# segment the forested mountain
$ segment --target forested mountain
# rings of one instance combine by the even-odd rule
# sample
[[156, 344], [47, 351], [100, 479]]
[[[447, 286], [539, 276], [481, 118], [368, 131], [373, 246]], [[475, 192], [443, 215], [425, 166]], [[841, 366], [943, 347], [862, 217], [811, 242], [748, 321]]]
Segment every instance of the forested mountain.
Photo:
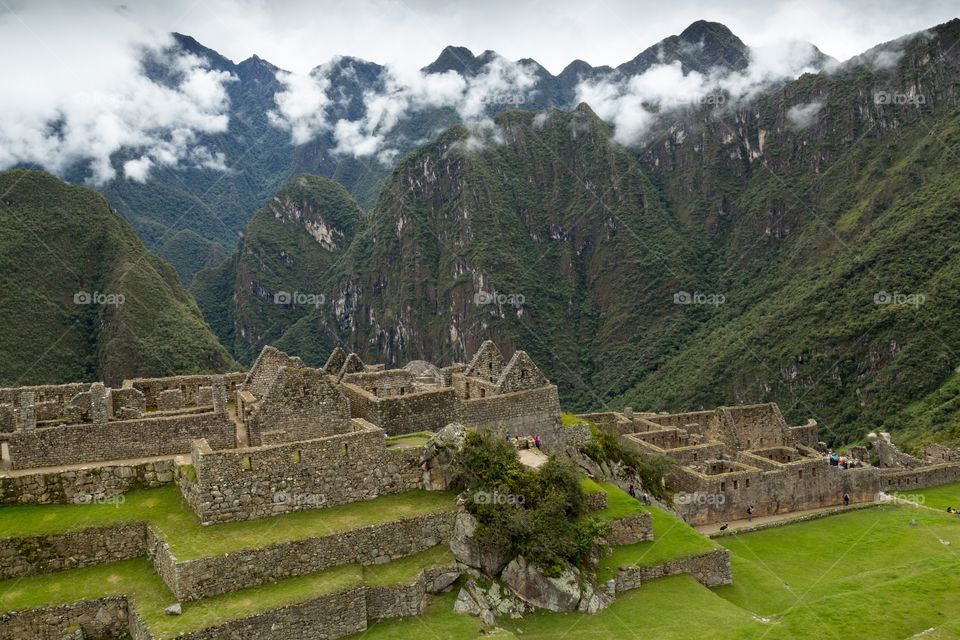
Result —
[[[909, 427], [920, 414], [930, 427], [912, 435], [917, 440], [950, 435], [955, 416], [960, 327], [954, 319], [960, 284], [957, 244], [960, 225], [960, 112], [957, 92], [960, 21], [953, 21], [744, 100], [661, 113], [642, 145], [624, 148], [592, 109], [500, 112], [492, 123], [457, 125], [398, 161], [368, 217], [334, 185], [306, 178], [293, 182], [254, 218], [237, 259], [198, 278], [197, 297], [219, 335], [245, 360], [267, 341], [294, 350], [318, 364], [335, 344], [345, 344], [367, 358], [394, 364], [416, 357], [445, 363], [462, 359], [487, 337], [528, 351], [560, 386], [563, 402], [572, 409], [631, 405], [642, 409], [683, 410], [737, 402], [777, 401], [793, 423], [815, 416], [833, 441], [849, 440], [879, 426]], [[267, 317], [249, 310], [270, 307], [277, 291], [324, 294], [324, 305], [288, 305]], [[317, 225], [338, 241], [332, 246], [317, 239]]]
[[125, 378], [225, 371], [238, 366], [206, 325], [191, 294], [183, 287], [171, 266], [146, 249], [132, 228], [108, 204], [104, 197], [91, 189], [70, 185], [47, 173], [24, 170], [0, 172], [0, 218], [4, 222], [0, 230], [0, 320], [4, 328], [0, 340], [0, 384], [8, 386], [102, 380], [115, 385]]

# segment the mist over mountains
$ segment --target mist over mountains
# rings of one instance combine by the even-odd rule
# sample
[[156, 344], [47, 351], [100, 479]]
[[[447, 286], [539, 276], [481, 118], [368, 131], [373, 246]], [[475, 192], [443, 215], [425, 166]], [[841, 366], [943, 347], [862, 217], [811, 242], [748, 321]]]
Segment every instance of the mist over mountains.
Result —
[[[905, 433], [915, 442], [958, 439], [960, 331], [951, 317], [957, 298], [958, 165], [943, 160], [960, 152], [958, 101], [960, 20], [879, 45], [843, 63], [802, 42], [753, 50], [722, 24], [699, 21], [614, 68], [574, 61], [555, 76], [532, 59], [511, 60], [450, 45], [426, 67], [411, 71], [340, 56], [300, 75], [253, 56], [237, 64], [182, 33], [144, 48], [128, 94], [96, 97], [96, 108], [41, 110], [12, 141], [5, 127], [2, 163], [51, 169], [73, 182], [93, 185], [188, 285], [209, 327], [193, 339], [208, 346], [214, 335], [234, 359], [247, 365], [264, 344], [273, 344], [319, 366], [338, 344], [388, 366], [419, 358], [444, 364], [462, 359], [486, 339], [528, 351], [557, 383], [565, 406], [578, 410], [626, 405], [677, 410], [740, 402], [777, 401], [792, 422], [815, 416], [833, 442], [854, 439], [879, 425]], [[196, 331], [189, 307], [177, 319]], [[210, 361], [230, 358], [209, 347]]]
[[382, 182], [398, 158], [459, 121], [480, 121], [506, 109], [572, 108], [584, 100], [615, 126], [619, 143], [638, 144], [656, 113], [686, 109], [712, 94], [736, 99], [834, 62], [809, 43], [788, 43], [774, 50], [751, 50], [722, 24], [700, 21], [613, 69], [574, 61], [555, 77], [532, 59], [510, 61], [489, 50], [477, 55], [462, 47], [447, 46], [434, 62], [415, 72], [344, 56], [315, 67], [309, 74], [292, 74], [254, 56], [236, 64], [186, 35], [173, 34], [172, 40], [154, 42], [142, 48], [139, 71], [117, 70], [128, 82], [118, 90], [108, 91], [66, 83], [62, 95], [41, 95], [46, 108], [0, 128], [0, 167], [13, 164], [47, 168], [73, 182], [93, 184], [104, 193], [154, 250], [173, 264], [187, 284], [198, 269], [221, 261], [233, 248], [250, 215], [292, 176], [303, 171], [331, 178], [343, 184], [365, 209], [373, 205]]

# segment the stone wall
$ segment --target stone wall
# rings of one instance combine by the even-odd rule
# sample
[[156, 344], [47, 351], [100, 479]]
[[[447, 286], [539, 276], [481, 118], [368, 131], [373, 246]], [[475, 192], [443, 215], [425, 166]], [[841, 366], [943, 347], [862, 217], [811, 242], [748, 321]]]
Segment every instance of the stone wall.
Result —
[[813, 419], [809, 419], [806, 424], [802, 425], [789, 427], [788, 432], [788, 445], [795, 447], [800, 445], [815, 449], [819, 446], [818, 425], [817, 421]]
[[606, 538], [608, 544], [616, 546], [632, 544], [644, 541], [650, 541], [654, 540], [652, 517], [650, 513], [641, 512], [622, 518], [616, 519], [610, 522], [611, 532]]
[[82, 634], [79, 638], [88, 638], [97, 640], [118, 639], [128, 638], [128, 603], [126, 598], [121, 596], [105, 598], [61, 606], [40, 608], [27, 611], [0, 613], [0, 640], [61, 640], [77, 637], [72, 635], [79, 630]]
[[433, 391], [428, 391], [380, 399], [378, 402], [380, 425], [388, 435], [397, 435], [422, 431], [438, 431], [446, 425], [457, 420], [459, 416], [457, 398], [454, 390], [449, 388]]
[[276, 377], [281, 367], [288, 367], [295, 368], [305, 366], [300, 358], [290, 356], [269, 345], [264, 347], [242, 383], [237, 389], [247, 391], [257, 399], [267, 391]]
[[449, 542], [453, 533], [455, 512], [451, 510], [417, 516], [330, 535], [325, 535], [263, 548], [185, 561], [177, 561], [162, 541], [155, 541], [151, 547], [151, 556], [159, 574], [179, 600], [188, 601], [258, 585], [288, 577], [303, 575], [349, 563], [378, 564], [424, 551], [436, 545]]
[[740, 450], [764, 447], [783, 446], [788, 444], [787, 426], [776, 403], [764, 403], [766, 404], [746, 405], [720, 408], [725, 420], [733, 426], [735, 441], [726, 443]]
[[370, 391], [352, 383], [343, 383], [341, 387], [350, 400], [351, 415], [368, 421], [380, 427], [389, 435], [399, 435], [421, 431], [437, 431], [447, 424], [458, 421], [460, 415], [458, 398], [453, 388], [441, 388], [379, 397]]
[[172, 459], [160, 459], [155, 461], [133, 464], [99, 466], [93, 465], [85, 468], [11, 475], [0, 474], [0, 504], [51, 504], [84, 503], [117, 497], [135, 488], [156, 488], [173, 482], [177, 463]]
[[[230, 621], [205, 629], [187, 633], [177, 636], [179, 640], [235, 640], [239, 639], [302, 640], [333, 639], [364, 631], [367, 625], [365, 597], [365, 587], [359, 586], [352, 589], [324, 595], [307, 601], [267, 611], [251, 616]], [[131, 609], [130, 634], [133, 640], [154, 640], [152, 636], [138, 615]]]
[[960, 482], [960, 463], [952, 462], [907, 469], [888, 468], [880, 470], [880, 488], [885, 491], [904, 491], [951, 483]]
[[[158, 409], [161, 391], [177, 389], [182, 390], [185, 406], [195, 406], [199, 404], [198, 399], [201, 387], [212, 387], [213, 380], [218, 374], [194, 375], [175, 376], [160, 378], [137, 378], [123, 381], [123, 388], [135, 389], [143, 394], [147, 409]], [[232, 372], [222, 375], [227, 389], [228, 397], [233, 397], [236, 390], [246, 377], [246, 372]]]
[[365, 596], [366, 606], [366, 613], [368, 620], [376, 620], [417, 616], [423, 613], [427, 602], [427, 594], [439, 592], [450, 585], [460, 575], [456, 563], [450, 565], [431, 567], [421, 572], [415, 581], [406, 585], [395, 585], [379, 587], [367, 587]]
[[616, 579], [616, 593], [638, 588], [643, 584], [656, 579], [679, 574], [689, 574], [704, 586], [713, 587], [732, 584], [733, 580], [729, 552], [725, 549], [718, 549], [706, 554], [686, 557], [647, 567], [621, 567]]
[[61, 534], [15, 538], [0, 538], [0, 580], [78, 568], [138, 557], [145, 554], [146, 526], [142, 523], [132, 523], [85, 529]]
[[295, 511], [328, 507], [421, 488], [420, 448], [388, 449], [383, 431], [367, 422], [355, 420], [355, 432], [302, 442], [261, 446], [223, 451], [211, 451], [203, 445], [196, 445], [192, 452], [197, 481], [182, 478], [181, 487], [187, 501], [205, 523], [252, 519]]
[[676, 470], [672, 481], [679, 491], [674, 498], [674, 507], [688, 524], [701, 525], [747, 518], [746, 507], [753, 506], [755, 516], [772, 515], [839, 505], [843, 503], [843, 494], [847, 493], [853, 503], [874, 501], [880, 486], [878, 469], [867, 467], [841, 470], [828, 464], [825, 458], [817, 458], [781, 465], [776, 470], [764, 471], [754, 468], [739, 468], [732, 472], [708, 475], [684, 467]]
[[13, 469], [23, 469], [181, 454], [189, 452], [193, 440], [204, 437], [215, 450], [236, 446], [235, 425], [227, 415], [210, 412], [200, 412], [181, 415], [144, 417], [140, 419], [111, 421], [103, 424], [85, 423], [17, 431], [9, 435], [8, 442]]
[[566, 444], [560, 417], [560, 408], [556, 385], [550, 385], [536, 389], [472, 399], [462, 401], [462, 411], [460, 421], [467, 427], [502, 429], [518, 436], [540, 435], [546, 449], [562, 448]]
[[[73, 398], [78, 394], [88, 392], [90, 388], [91, 383], [71, 383], [62, 385], [45, 385], [5, 388], [0, 388], [0, 405], [9, 406], [9, 410], [4, 410], [4, 418], [0, 427], [0, 432], [12, 432], [17, 426], [17, 412], [14, 408], [20, 409], [21, 397], [25, 395], [33, 400], [29, 404], [34, 407], [34, 419], [45, 420], [54, 420], [64, 417], [67, 413], [67, 408]], [[39, 418], [37, 414], [37, 408], [39, 404]]]
[[251, 445], [316, 439], [352, 431], [350, 419], [350, 403], [332, 378], [320, 369], [281, 366], [273, 381], [254, 406], [247, 421]]

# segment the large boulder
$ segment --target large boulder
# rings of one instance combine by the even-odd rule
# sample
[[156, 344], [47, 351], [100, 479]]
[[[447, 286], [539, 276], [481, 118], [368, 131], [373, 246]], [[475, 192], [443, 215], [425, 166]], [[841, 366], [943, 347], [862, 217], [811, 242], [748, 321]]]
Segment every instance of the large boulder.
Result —
[[508, 550], [489, 549], [482, 549], [478, 543], [475, 536], [477, 520], [465, 510], [457, 515], [454, 532], [449, 544], [451, 550], [458, 561], [470, 567], [481, 570], [491, 577], [498, 575], [510, 559]]
[[483, 588], [476, 579], [470, 578], [464, 582], [454, 606], [454, 611], [480, 617], [487, 624], [492, 626], [495, 622], [497, 616], [508, 616], [512, 618], [519, 618], [532, 609], [529, 605], [512, 594], [509, 588], [504, 588], [496, 581], [491, 582], [489, 587]]
[[570, 564], [557, 577], [548, 577], [536, 567], [527, 563], [521, 555], [505, 566], [500, 578], [522, 600], [535, 607], [557, 612], [567, 612], [577, 610], [583, 594], [581, 588], [581, 573]]
[[457, 452], [462, 450], [466, 437], [466, 429], [461, 423], [450, 423], [429, 438], [423, 449], [420, 461], [423, 472], [423, 483], [425, 487], [435, 490], [445, 490], [449, 488], [449, 466]]

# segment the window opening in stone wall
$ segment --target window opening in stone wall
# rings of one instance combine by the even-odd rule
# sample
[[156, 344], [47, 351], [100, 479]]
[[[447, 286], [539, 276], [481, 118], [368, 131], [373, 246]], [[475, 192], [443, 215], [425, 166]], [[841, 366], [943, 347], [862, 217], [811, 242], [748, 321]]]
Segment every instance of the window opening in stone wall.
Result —
[[349, 457], [349, 446], [347, 443], [343, 443], [342, 448], [342, 452], [345, 457]]
[[293, 459], [294, 463], [298, 463], [297, 464], [301, 463], [302, 458], [302, 454], [301, 450], [297, 450], [294, 452]]
[[720, 485], [720, 490], [721, 492], [725, 491], [725, 482], [721, 482]]
[[738, 480], [734, 480], [733, 485], [733, 489], [736, 490], [739, 488], [739, 484]]
[[244, 470], [251, 470], [252, 468], [252, 461], [250, 456], [243, 456], [242, 461], [242, 465]]

